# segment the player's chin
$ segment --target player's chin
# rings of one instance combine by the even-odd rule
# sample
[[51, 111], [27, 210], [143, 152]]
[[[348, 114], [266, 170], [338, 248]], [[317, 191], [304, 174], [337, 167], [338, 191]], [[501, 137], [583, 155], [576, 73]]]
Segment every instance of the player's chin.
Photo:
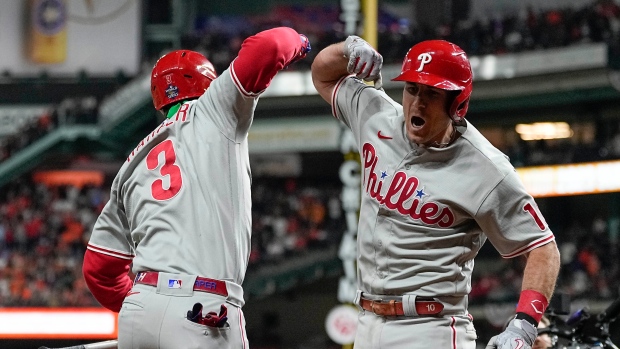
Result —
[[424, 134], [419, 131], [423, 131], [421, 130], [416, 130], [408, 129], [407, 132], [408, 139], [413, 143], [420, 144], [424, 144], [426, 139], [427, 139]]

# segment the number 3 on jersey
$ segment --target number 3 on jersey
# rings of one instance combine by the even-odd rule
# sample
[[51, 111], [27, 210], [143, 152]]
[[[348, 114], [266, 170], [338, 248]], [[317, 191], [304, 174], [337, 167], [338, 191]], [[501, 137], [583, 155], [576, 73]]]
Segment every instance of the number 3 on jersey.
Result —
[[146, 158], [146, 163], [148, 170], [156, 170], [160, 164], [159, 156], [162, 152], [164, 155], [164, 162], [159, 169], [159, 174], [163, 177], [167, 177], [169, 184], [166, 189], [163, 179], [158, 179], [152, 182], [151, 187], [151, 192], [154, 199], [162, 201], [173, 198], [180, 190], [183, 184], [181, 171], [179, 166], [176, 163], [176, 155], [172, 140], [164, 140], [164, 141], [155, 146], [148, 154]]

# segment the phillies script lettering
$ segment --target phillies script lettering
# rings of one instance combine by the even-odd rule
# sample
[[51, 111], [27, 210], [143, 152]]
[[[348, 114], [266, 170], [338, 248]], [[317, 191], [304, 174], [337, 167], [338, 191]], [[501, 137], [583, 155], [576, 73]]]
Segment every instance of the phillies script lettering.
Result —
[[446, 206], [440, 206], [437, 202], [428, 201], [423, 203], [415, 194], [420, 184], [418, 178], [413, 176], [409, 177], [404, 171], [398, 171], [393, 175], [385, 196], [381, 195], [384, 182], [379, 177], [375, 169], [378, 159], [374, 146], [366, 142], [362, 147], [363, 167], [364, 167], [363, 176], [364, 190], [375, 200], [380, 204], [391, 210], [420, 221], [428, 225], [437, 225], [443, 228], [449, 227], [454, 223], [455, 219], [454, 213]]

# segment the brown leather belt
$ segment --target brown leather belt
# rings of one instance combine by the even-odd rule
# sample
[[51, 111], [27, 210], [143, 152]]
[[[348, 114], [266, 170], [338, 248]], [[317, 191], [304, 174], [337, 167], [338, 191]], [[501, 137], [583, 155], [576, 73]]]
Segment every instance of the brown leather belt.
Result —
[[[207, 292], [227, 297], [228, 293], [226, 285], [224, 281], [202, 277], [197, 277], [192, 290], [198, 291]], [[157, 286], [158, 282], [159, 272], [148, 271], [146, 272], [141, 272], [137, 273], [133, 283], [138, 284], [143, 284], [153, 286]], [[181, 281], [179, 280], [172, 279], [168, 281], [171, 288], [178, 287], [175, 283]], [[179, 289], [182, 285], [178, 284]]]
[[[360, 306], [365, 310], [370, 311], [380, 316], [404, 316], [403, 304], [401, 301], [391, 300], [387, 301], [364, 299], [366, 298], [360, 298]], [[444, 307], [443, 303], [430, 299], [422, 299], [416, 298], [415, 304], [415, 308], [418, 315], [429, 316], [440, 314]]]

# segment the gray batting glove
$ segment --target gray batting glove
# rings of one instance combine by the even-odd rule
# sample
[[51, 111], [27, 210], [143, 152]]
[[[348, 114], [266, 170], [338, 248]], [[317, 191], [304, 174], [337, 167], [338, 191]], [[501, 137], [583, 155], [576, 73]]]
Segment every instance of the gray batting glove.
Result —
[[513, 319], [502, 333], [491, 338], [485, 349], [530, 349], [536, 338], [538, 333], [537, 328], [533, 326], [530, 322], [520, 319]]
[[382, 86], [381, 71], [383, 62], [383, 58], [368, 42], [357, 36], [351, 35], [344, 41], [344, 55], [348, 60], [347, 71], [351, 74], [355, 74], [357, 78], [367, 81], [373, 81], [375, 89], [380, 89]]

